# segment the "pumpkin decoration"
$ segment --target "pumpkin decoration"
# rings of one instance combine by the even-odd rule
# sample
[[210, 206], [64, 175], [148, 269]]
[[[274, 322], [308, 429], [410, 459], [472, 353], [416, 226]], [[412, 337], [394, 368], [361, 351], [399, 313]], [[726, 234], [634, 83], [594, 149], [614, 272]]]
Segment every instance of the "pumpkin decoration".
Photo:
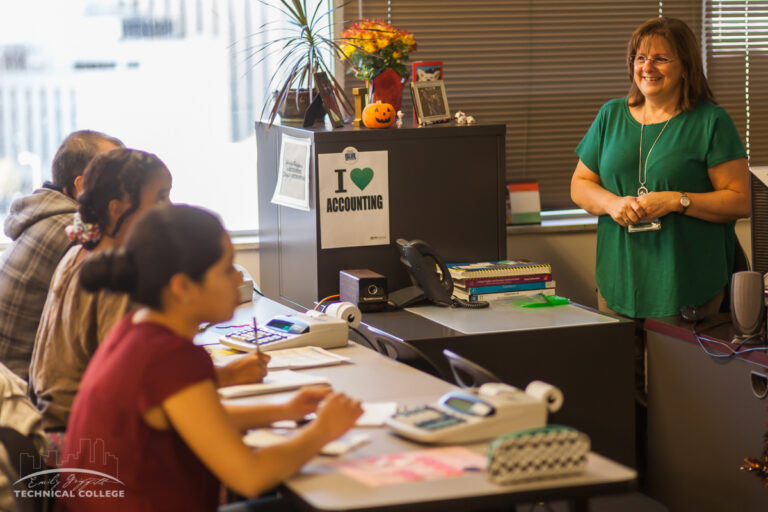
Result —
[[395, 120], [395, 112], [393, 106], [387, 103], [383, 103], [380, 101], [366, 105], [362, 115], [363, 124], [369, 128], [386, 128], [392, 125]]

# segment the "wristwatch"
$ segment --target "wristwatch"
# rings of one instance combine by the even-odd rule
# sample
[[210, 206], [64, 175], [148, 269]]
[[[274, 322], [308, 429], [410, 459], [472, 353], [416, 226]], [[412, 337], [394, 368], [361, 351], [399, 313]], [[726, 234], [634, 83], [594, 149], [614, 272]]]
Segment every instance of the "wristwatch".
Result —
[[680, 203], [683, 209], [682, 210], [683, 215], [692, 202], [685, 192], [681, 192]]

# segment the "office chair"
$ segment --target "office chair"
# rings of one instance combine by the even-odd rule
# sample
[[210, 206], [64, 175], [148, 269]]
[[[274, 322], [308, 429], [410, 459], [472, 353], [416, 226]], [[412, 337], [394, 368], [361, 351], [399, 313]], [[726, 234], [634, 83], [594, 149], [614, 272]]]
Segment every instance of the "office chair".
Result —
[[430, 358], [418, 349], [407, 342], [391, 338], [376, 336], [371, 341], [378, 352], [386, 356], [441, 379], [450, 381]]
[[443, 354], [448, 361], [455, 381], [457, 385], [463, 388], [473, 388], [489, 382], [503, 382], [500, 378], [481, 366], [463, 357], [448, 349], [444, 349]]

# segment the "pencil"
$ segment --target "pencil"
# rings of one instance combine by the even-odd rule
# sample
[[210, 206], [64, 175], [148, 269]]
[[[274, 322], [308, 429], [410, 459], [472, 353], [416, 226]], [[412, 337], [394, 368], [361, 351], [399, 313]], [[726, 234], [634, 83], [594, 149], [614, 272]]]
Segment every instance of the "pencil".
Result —
[[257, 321], [256, 316], [252, 317], [252, 323], [254, 334], [254, 342], [256, 346], [256, 349], [257, 353], [261, 353], [259, 340], [258, 335]]

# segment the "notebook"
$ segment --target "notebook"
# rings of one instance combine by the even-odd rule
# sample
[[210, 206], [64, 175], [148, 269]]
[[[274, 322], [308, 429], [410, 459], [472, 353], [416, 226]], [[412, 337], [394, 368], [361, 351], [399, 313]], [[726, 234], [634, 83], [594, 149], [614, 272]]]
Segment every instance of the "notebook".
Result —
[[446, 265], [453, 279], [463, 279], [493, 277], [514, 276], [537, 274], [547, 274], [551, 273], [551, 264], [539, 264], [523, 260], [518, 261], [512, 260], [497, 261], [470, 263], [448, 263]]

